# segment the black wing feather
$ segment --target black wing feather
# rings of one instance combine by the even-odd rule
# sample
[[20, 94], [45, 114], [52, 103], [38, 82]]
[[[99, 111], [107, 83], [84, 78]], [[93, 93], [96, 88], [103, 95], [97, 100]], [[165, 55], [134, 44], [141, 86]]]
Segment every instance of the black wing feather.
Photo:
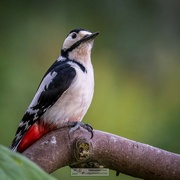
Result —
[[48, 87], [45, 87], [45, 89], [41, 94], [39, 98], [38, 103], [37, 105], [32, 108], [34, 109], [38, 109], [42, 108], [45, 109], [51, 107], [59, 98], [69, 87], [71, 85], [72, 81], [76, 75], [76, 72], [74, 68], [70, 66], [67, 62], [63, 62], [65, 63], [61, 63], [58, 67], [57, 65], [52, 71], [51, 69], [51, 74], [55, 72], [57, 73], [57, 74], [50, 84], [49, 83]]
[[27, 131], [31, 125], [32, 125], [45, 113], [47, 109], [51, 107], [67, 89], [68, 89], [76, 75], [76, 71], [75, 70], [71, 65], [67, 63], [69, 61], [55, 61], [45, 74], [42, 80], [40, 81], [42, 82], [45, 76], [50, 73], [57, 73], [56, 75], [49, 84], [47, 87], [46, 85], [44, 90], [41, 94], [38, 100], [38, 102], [35, 106], [31, 107], [33, 110], [37, 110], [37, 112], [33, 114], [30, 114], [27, 110], [21, 121], [21, 126], [18, 127], [15, 138], [14, 139], [11, 146], [11, 149], [15, 149], [17, 147], [23, 136]]

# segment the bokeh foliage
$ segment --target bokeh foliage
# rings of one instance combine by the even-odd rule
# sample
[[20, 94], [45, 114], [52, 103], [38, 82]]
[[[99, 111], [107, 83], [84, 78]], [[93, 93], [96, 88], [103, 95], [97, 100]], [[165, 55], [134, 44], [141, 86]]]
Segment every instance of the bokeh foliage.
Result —
[[[0, 30], [1, 34], [0, 49], [0, 112], [1, 116], [0, 135], [0, 143], [9, 146], [22, 116], [30, 102], [43, 75], [59, 54], [64, 39], [69, 31], [75, 28], [81, 27], [94, 31], [100, 31], [100, 35], [96, 40], [92, 55], [92, 61], [94, 66], [95, 76], [95, 93], [93, 102], [83, 121], [90, 123], [94, 128], [120, 135], [131, 139], [153, 145], [173, 152], [180, 153], [180, 145], [179, 141], [180, 131], [180, 69], [180, 25], [179, 21], [180, 17], [180, 1], [176, 0], [157, 0], [153, 1], [149, 0], [144, 1], [142, 0], [87, 0], [67, 1], [63, 0], [55, 1], [1, 1], [0, 6]], [[53, 174], [60, 179], [72, 179], [77, 177], [70, 177], [70, 173], [69, 168], [63, 168]], [[134, 178], [122, 175], [121, 179], [134, 179]], [[115, 179], [115, 173], [110, 173], [111, 179]]]
[[34, 179], [39, 180], [54, 180], [56, 179], [45, 172], [34, 163], [20, 154], [12, 152], [7, 148], [1, 145], [0, 146], [0, 176], [1, 180], [30, 180]]

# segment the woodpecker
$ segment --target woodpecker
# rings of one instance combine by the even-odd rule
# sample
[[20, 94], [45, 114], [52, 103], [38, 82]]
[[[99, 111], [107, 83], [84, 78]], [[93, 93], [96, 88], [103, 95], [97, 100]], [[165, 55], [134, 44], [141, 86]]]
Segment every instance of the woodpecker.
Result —
[[94, 89], [94, 76], [93, 67], [91, 61], [91, 49], [92, 49], [95, 37], [100, 33], [98, 32], [93, 33], [91, 32], [80, 28], [73, 30], [69, 33], [64, 41], [61, 51], [60, 55], [54, 63], [52, 64], [43, 77], [37, 90], [35, 95], [25, 113], [20, 123], [13, 141], [10, 148], [13, 151], [23, 152], [25, 150], [44, 135], [49, 132], [56, 129], [67, 125], [72, 122], [72, 123], [81, 122], [89, 107], [91, 103], [93, 97]]

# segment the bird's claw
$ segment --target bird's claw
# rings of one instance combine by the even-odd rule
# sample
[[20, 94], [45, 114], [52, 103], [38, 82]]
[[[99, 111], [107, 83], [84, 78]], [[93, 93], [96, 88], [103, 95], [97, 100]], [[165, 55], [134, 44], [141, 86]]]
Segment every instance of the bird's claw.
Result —
[[81, 123], [80, 126], [85, 129], [89, 132], [91, 133], [91, 140], [93, 137], [93, 129], [91, 125], [89, 124], [87, 124]]
[[89, 132], [91, 133], [91, 140], [93, 137], [93, 129], [91, 125], [82, 123], [83, 122], [69, 122], [68, 124], [69, 130], [70, 128], [69, 132], [69, 136], [70, 138], [70, 133], [71, 133], [76, 130], [80, 127], [84, 128], [85, 129]]

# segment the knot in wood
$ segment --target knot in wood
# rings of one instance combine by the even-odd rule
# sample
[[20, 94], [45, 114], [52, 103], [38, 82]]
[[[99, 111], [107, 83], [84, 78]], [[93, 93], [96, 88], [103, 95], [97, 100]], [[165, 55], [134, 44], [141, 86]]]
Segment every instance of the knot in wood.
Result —
[[91, 153], [92, 146], [90, 142], [85, 138], [76, 138], [73, 145], [74, 153], [74, 155], [77, 161], [84, 160], [88, 159]]

